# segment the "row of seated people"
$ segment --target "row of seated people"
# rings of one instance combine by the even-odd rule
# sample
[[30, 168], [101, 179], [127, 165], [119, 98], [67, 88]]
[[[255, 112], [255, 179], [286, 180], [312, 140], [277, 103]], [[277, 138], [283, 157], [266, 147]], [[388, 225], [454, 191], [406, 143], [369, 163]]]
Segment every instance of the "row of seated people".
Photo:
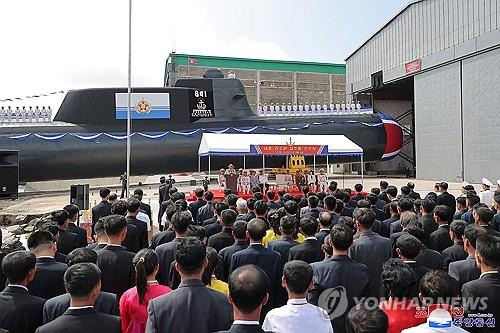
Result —
[[308, 104], [302, 105], [290, 104], [286, 105], [283, 103], [282, 105], [276, 104], [277, 105], [272, 104], [268, 105], [266, 104], [258, 106], [258, 112], [262, 115], [286, 115], [319, 113], [317, 114], [326, 113], [351, 114], [372, 113], [373, 111], [371, 107], [365, 107], [358, 103], [343, 103], [329, 104]]
[[[13, 289], [25, 286], [32, 295], [49, 300], [64, 295], [68, 305], [39, 328], [39, 332], [56, 332], [71, 328], [70, 318], [78, 312], [87, 313], [89, 306], [95, 306], [93, 312], [112, 312], [98, 307], [99, 290], [93, 289], [92, 295], [72, 294], [68, 279], [71, 271], [67, 266], [78, 252], [94, 253], [100, 276], [100, 290], [116, 295], [123, 332], [210, 332], [222, 330], [237, 332], [245, 325], [252, 325], [252, 332], [303, 332], [311, 329], [316, 332], [361, 332], [371, 325], [381, 325], [377, 332], [424, 331], [429, 327], [428, 318], [415, 316], [418, 307], [439, 301], [447, 303], [459, 294], [466, 299], [486, 297], [486, 309], [465, 308], [464, 329], [469, 323], [466, 319], [486, 313], [500, 315], [496, 296], [499, 292], [500, 245], [494, 222], [499, 217], [500, 193], [495, 193], [494, 208], [475, 202], [477, 195], [472, 192], [465, 193], [467, 212], [460, 212], [459, 197], [450, 202], [446, 183], [441, 183], [438, 194], [431, 192], [422, 199], [412, 199], [417, 193], [406, 185], [399, 196], [398, 189], [381, 181], [381, 186], [367, 194], [358, 183], [350, 195], [348, 189], [338, 189], [332, 183], [327, 194], [307, 192], [303, 199], [285, 193], [277, 200], [264, 200], [260, 191], [247, 201], [229, 193], [224, 201], [214, 202], [208, 191], [194, 202], [186, 203], [181, 192], [169, 191], [163, 229], [148, 242], [146, 222], [136, 219], [140, 209], [140, 199], [118, 200], [110, 205], [110, 215], [100, 217], [94, 225], [96, 242], [88, 246], [94, 250], [79, 248], [69, 253], [66, 263], [57, 262], [57, 252], [62, 230], [66, 230], [70, 222], [69, 213], [53, 213], [54, 221], [66, 219], [60, 228], [42, 228], [28, 237], [28, 248], [36, 257], [36, 271], [11, 277], [9, 263], [18, 262], [7, 255], [1, 266], [10, 283], [1, 295], [11, 295]], [[346, 309], [330, 320], [316, 305], [332, 312], [324, 298], [332, 288], [341, 288], [347, 297]], [[250, 293], [238, 292], [237, 279], [254, 276], [253, 285], [265, 282], [253, 303], [239, 303]], [[15, 318], [9, 306], [0, 304], [0, 327], [9, 329], [10, 319]], [[380, 301], [379, 310], [363, 306], [362, 297], [374, 297]], [[111, 333], [116, 330], [118, 319], [105, 317]], [[453, 220], [459, 213], [463, 215], [471, 210], [472, 220]], [[43, 323], [34, 319], [22, 321], [37, 327]], [[454, 332], [462, 332], [459, 321], [454, 323]], [[302, 283], [291, 288], [293, 277]]]
[[13, 109], [9, 106], [7, 107], [0, 107], [0, 123], [17, 123], [50, 122], [52, 118], [52, 111], [50, 106], [47, 108], [44, 106], [41, 108], [37, 106], [34, 108], [30, 106], [29, 108], [23, 107], [21, 108], [17, 107]]

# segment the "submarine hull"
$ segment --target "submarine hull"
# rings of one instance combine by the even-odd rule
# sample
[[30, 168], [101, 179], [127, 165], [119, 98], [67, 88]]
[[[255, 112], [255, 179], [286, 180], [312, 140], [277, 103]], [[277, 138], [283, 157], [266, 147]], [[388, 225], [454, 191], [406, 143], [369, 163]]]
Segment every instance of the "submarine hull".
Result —
[[[137, 115], [146, 118], [132, 120], [131, 155], [131, 174], [140, 175], [198, 171], [198, 150], [203, 133], [254, 133], [283, 135], [285, 145], [289, 135], [307, 134], [322, 135], [342, 134], [364, 149], [364, 161], [377, 161], [395, 156], [402, 147], [402, 130], [394, 120], [382, 114], [330, 115], [259, 116], [254, 113], [248, 104], [241, 81], [236, 79], [177, 80], [177, 86], [170, 88], [136, 88], [132, 91], [143, 98], [134, 108], [151, 103], [154, 109], [154, 94], [169, 94], [169, 103], [158, 108], [156, 114], [166, 114], [158, 119], [149, 119], [153, 112]], [[70, 91], [66, 96], [52, 124], [22, 124], [0, 128], [0, 149], [19, 150], [20, 182], [120, 176], [126, 169], [126, 121], [118, 116], [120, 109], [118, 95], [126, 92], [126, 88], [101, 88]], [[211, 158], [212, 171], [224, 167], [231, 163], [243, 168], [243, 158], [226, 156]], [[266, 156], [266, 167], [285, 165], [285, 158], [282, 156]], [[246, 168], [257, 168], [262, 166], [262, 157], [247, 156]], [[328, 159], [330, 163], [359, 162], [358, 158], [345, 156]], [[208, 169], [208, 157], [201, 157], [201, 172]], [[326, 157], [316, 157], [317, 163], [326, 163]]]

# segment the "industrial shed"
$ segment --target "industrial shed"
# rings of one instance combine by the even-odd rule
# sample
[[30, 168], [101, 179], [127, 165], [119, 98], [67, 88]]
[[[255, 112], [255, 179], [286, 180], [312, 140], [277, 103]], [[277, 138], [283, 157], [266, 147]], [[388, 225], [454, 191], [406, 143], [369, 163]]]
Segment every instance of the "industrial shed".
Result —
[[406, 165], [416, 171], [416, 178], [423, 179], [480, 182], [481, 177], [498, 178], [500, 160], [500, 0], [422, 0], [411, 2], [347, 58], [346, 95], [359, 98], [368, 92], [373, 100], [375, 110], [392, 115], [406, 128], [405, 147], [398, 158], [380, 165], [387, 163], [397, 163]]

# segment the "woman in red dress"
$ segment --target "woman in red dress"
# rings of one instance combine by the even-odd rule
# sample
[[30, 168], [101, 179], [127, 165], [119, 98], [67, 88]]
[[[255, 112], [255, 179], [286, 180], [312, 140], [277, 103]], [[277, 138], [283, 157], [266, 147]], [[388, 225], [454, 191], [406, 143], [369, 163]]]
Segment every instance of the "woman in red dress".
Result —
[[147, 307], [150, 300], [159, 296], [169, 293], [171, 289], [158, 283], [155, 278], [159, 268], [158, 257], [155, 251], [151, 249], [143, 249], [137, 253], [133, 259], [133, 263], [136, 271], [136, 286], [126, 291], [122, 296], [120, 300], [120, 312], [122, 328], [123, 333], [145, 333], [147, 317]]

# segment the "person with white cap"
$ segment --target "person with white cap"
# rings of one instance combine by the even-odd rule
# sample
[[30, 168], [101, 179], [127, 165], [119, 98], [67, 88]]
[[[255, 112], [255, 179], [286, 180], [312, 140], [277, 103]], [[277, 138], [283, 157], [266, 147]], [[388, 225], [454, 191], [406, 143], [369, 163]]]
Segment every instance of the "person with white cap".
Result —
[[482, 185], [483, 191], [479, 193], [480, 198], [480, 202], [486, 204], [490, 208], [493, 204], [493, 193], [490, 189], [493, 185], [493, 184], [490, 180], [486, 178], [482, 178]]

